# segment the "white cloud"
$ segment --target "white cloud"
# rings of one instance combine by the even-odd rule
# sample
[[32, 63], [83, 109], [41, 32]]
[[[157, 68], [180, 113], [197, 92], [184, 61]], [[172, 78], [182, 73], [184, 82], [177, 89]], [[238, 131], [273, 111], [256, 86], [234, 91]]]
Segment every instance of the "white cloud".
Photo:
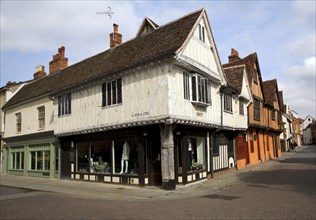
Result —
[[315, 76], [315, 72], [316, 58], [314, 55], [313, 57], [309, 57], [305, 59], [301, 65], [296, 65], [289, 67], [288, 72], [288, 74], [290, 74], [293, 76], [298, 77], [302, 77], [302, 78], [306, 77], [310, 78], [310, 77], [314, 78]]
[[102, 2], [55, 2], [44, 1], [24, 2], [16, 2], [15, 1], [1, 3], [1, 51], [40, 52], [50, 50], [56, 51], [59, 46], [64, 45], [69, 55], [72, 55], [70, 59], [78, 60], [102, 51], [109, 48], [109, 34], [113, 31], [112, 23], [118, 23], [120, 27], [119, 31], [123, 34], [123, 40], [131, 38], [136, 33], [138, 21], [133, 5], [126, 2], [109, 2], [108, 4], [114, 13], [111, 20], [107, 15], [98, 15], [97, 11], [108, 11], [107, 5]]
[[279, 80], [279, 89], [284, 91], [284, 96], [285, 102], [289, 104], [291, 108], [298, 112], [300, 115], [300, 117], [304, 117], [310, 114], [312, 115], [316, 113], [316, 89], [315, 91], [316, 83], [316, 77], [315, 73], [316, 57], [314, 56], [305, 58], [301, 64], [291, 66], [284, 70]]

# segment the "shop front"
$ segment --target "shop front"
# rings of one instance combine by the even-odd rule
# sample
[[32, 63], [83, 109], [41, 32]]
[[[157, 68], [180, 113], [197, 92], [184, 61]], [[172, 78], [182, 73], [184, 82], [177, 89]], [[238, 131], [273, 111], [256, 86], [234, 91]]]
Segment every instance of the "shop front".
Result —
[[[144, 126], [130, 128], [97, 133], [76, 135], [64, 137], [60, 137], [61, 147], [61, 178], [85, 181], [120, 184], [144, 186], [148, 185], [159, 186], [163, 186], [162, 173], [162, 166], [163, 157], [161, 151], [162, 146], [161, 141], [161, 128], [157, 123], [156, 125]], [[175, 184], [186, 184], [205, 179], [210, 171], [210, 159], [209, 134], [207, 129], [177, 125], [173, 130], [173, 134], [174, 164], [168, 164], [174, 167]]]
[[4, 166], [4, 170], [7, 174], [16, 175], [37, 177], [52, 178], [58, 178], [58, 173], [59, 169], [58, 164], [58, 149], [59, 145], [52, 132], [47, 132], [34, 135], [25, 135], [17, 137], [4, 139], [5, 141], [5, 146], [4, 151], [5, 157]]
[[61, 173], [61, 178], [68, 178], [76, 180], [80, 180], [98, 182], [123, 184], [138, 185], [142, 186], [147, 185], [161, 185], [161, 167], [159, 126], [149, 126], [145, 127], [138, 127], [92, 134], [79, 135], [67, 137], [60, 137], [62, 156], [61, 161], [63, 169]]
[[178, 184], [186, 184], [201, 180], [207, 178], [207, 175], [210, 170], [210, 156], [209, 135], [209, 130], [201, 128], [185, 126], [178, 126], [175, 130], [174, 134], [175, 152], [175, 160], [176, 180]]

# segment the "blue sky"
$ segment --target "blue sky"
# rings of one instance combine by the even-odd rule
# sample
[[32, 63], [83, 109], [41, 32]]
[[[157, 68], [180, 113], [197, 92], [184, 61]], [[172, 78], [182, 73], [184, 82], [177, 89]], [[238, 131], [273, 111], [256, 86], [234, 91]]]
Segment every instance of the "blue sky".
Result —
[[[160, 25], [164, 24], [203, 7], [206, 9], [221, 59], [222, 64], [227, 63], [227, 58], [232, 48], [238, 49], [240, 57], [244, 57], [253, 52], [257, 52], [261, 69], [263, 80], [278, 79], [279, 89], [283, 91], [285, 102], [303, 118], [309, 115], [316, 117], [315, 76], [316, 50], [315, 46], [316, 38], [316, 24], [315, 1], [157, 1], [5, 1], [1, 0], [1, 50], [0, 87], [5, 85], [9, 81], [23, 81], [31, 79], [37, 65], [44, 65], [47, 72], [49, 62], [60, 46], [65, 46], [70, 65], [108, 49], [109, 45], [109, 34], [112, 30], [112, 23], [119, 23], [119, 31], [123, 36], [123, 42], [134, 37], [144, 17], [147, 16]], [[112, 18], [106, 15], [97, 14], [97, 12], [107, 11], [110, 6], [113, 13]]]

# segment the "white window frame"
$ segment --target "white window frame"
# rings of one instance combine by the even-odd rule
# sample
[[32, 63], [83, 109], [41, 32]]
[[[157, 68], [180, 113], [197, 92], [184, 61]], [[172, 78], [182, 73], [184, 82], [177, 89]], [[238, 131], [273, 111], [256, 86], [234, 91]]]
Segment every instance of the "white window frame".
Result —
[[183, 84], [184, 88], [183, 89], [184, 95], [184, 99], [189, 100], [194, 104], [198, 104], [207, 106], [211, 104], [211, 83], [204, 77], [196, 73], [191, 73], [183, 72]]
[[22, 115], [21, 112], [15, 114], [16, 116], [16, 131], [17, 133], [21, 133], [22, 129]]
[[45, 106], [42, 106], [38, 107], [38, 125], [39, 127], [37, 128], [41, 129], [45, 129]]

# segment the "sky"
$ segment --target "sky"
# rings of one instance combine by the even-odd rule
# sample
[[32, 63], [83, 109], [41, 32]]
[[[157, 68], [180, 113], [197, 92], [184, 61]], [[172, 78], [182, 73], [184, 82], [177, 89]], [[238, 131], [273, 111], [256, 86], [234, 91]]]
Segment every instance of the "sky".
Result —
[[[201, 8], [205, 8], [208, 16], [222, 64], [226, 64], [232, 48], [237, 49], [241, 58], [257, 51], [263, 80], [278, 79], [278, 89], [283, 91], [284, 101], [290, 108], [298, 113], [300, 117], [304, 119], [309, 115], [316, 118], [316, 81], [315, 77], [316, 53], [316, 1], [196, 1], [99, 1], [10, 1], [0, 0], [1, 14], [1, 34], [0, 43], [1, 49], [0, 66], [0, 87], [4, 86], [9, 81], [24, 81], [32, 79], [37, 65], [44, 65], [47, 73], [49, 68], [48, 64], [61, 45], [66, 47], [65, 53], [70, 65], [109, 49], [109, 35], [113, 30], [113, 23], [118, 23], [119, 31], [123, 36], [123, 42], [134, 38], [145, 16], [150, 18], [159, 25], [164, 24]], [[101, 12], [109, 12], [111, 7], [111, 17]]]

